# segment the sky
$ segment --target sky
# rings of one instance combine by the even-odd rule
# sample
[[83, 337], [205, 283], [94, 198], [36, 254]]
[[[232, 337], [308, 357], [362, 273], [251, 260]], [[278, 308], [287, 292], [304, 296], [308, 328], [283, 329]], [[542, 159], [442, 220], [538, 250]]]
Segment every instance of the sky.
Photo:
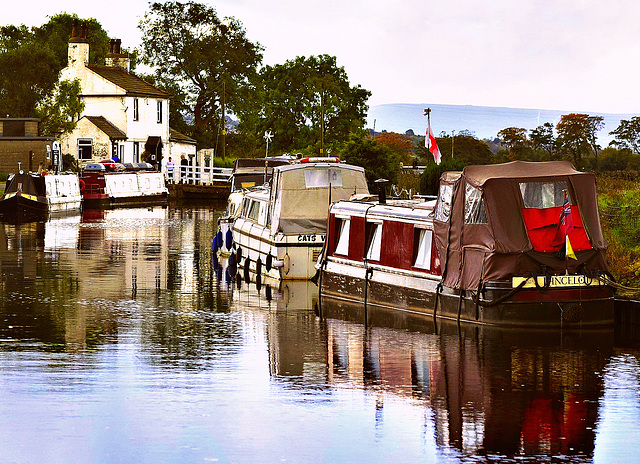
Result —
[[[347, 73], [351, 85], [359, 85], [372, 92], [369, 106], [392, 103], [448, 104], [529, 108], [597, 113], [640, 113], [640, 92], [638, 88], [638, 71], [640, 67], [640, 4], [635, 0], [509, 0], [297, 0], [221, 0], [216, 2], [200, 1], [214, 7], [220, 17], [232, 16], [242, 22], [250, 40], [264, 46], [263, 64], [274, 65], [296, 57], [324, 54], [334, 55]], [[139, 20], [148, 10], [148, 2], [141, 0], [111, 0], [104, 2], [85, 0], [25, 0], [18, 8], [4, 9], [0, 23], [33, 26], [47, 22], [47, 17], [62, 12], [75, 13], [82, 18], [96, 18], [112, 38], [121, 38], [124, 47], [133, 48], [140, 44]]]

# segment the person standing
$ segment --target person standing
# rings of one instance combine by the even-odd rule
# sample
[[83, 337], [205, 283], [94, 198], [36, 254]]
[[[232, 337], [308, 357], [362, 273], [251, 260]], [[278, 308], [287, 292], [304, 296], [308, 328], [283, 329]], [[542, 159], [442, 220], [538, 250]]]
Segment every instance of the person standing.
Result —
[[166, 164], [167, 176], [169, 183], [173, 183], [174, 179], [174, 173], [175, 163], [173, 162], [171, 157], [169, 157], [167, 162]]
[[180, 183], [185, 183], [187, 172], [188, 161], [187, 160], [184, 155], [181, 155], [181, 160], [180, 164], [181, 166], [181, 170]]

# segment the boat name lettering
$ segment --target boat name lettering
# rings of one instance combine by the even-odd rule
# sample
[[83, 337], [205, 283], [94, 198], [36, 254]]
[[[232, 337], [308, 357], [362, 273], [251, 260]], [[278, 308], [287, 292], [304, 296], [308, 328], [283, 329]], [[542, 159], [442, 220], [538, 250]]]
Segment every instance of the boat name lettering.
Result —
[[298, 242], [314, 242], [318, 241], [320, 242], [324, 241], [324, 236], [322, 235], [310, 234], [299, 234], [298, 237]]
[[[556, 275], [554, 276], [550, 276], [549, 287], [579, 287], [597, 285], [603, 285], [599, 278], [582, 275]], [[536, 286], [536, 282], [534, 282], [533, 278], [517, 277], [513, 277], [512, 282], [513, 288], [519, 285], [526, 280], [523, 288], [531, 288]], [[546, 280], [544, 276], [537, 276], [537, 287], [544, 287], [546, 284]]]

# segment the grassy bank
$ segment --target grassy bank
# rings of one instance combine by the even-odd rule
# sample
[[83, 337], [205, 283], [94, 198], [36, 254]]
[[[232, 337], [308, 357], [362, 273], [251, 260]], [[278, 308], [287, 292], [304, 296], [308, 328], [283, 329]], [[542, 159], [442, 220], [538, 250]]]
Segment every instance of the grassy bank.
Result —
[[598, 201], [604, 234], [609, 246], [607, 254], [610, 270], [618, 282], [624, 285], [634, 287], [640, 287], [640, 175], [636, 172], [616, 172], [598, 175]]

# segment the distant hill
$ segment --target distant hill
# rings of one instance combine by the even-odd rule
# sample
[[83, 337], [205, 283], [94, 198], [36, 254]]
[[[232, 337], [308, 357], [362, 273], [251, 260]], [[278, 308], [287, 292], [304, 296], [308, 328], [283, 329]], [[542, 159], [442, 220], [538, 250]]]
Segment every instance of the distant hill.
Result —
[[613, 139], [608, 133], [617, 128], [621, 119], [629, 119], [638, 114], [609, 114], [572, 110], [574, 111], [526, 109], [462, 105], [420, 104], [385, 104], [370, 107], [367, 119], [367, 128], [373, 129], [377, 132], [387, 131], [405, 134], [407, 130], [412, 129], [416, 135], [425, 133], [427, 121], [423, 113], [425, 108], [431, 108], [431, 124], [435, 135], [439, 136], [443, 130], [449, 134], [453, 131], [470, 130], [479, 139], [493, 139], [501, 129], [509, 127], [519, 127], [531, 130], [544, 123], [549, 122], [555, 125], [563, 114], [580, 113], [603, 116], [605, 125], [598, 135], [599, 143], [604, 147]]

